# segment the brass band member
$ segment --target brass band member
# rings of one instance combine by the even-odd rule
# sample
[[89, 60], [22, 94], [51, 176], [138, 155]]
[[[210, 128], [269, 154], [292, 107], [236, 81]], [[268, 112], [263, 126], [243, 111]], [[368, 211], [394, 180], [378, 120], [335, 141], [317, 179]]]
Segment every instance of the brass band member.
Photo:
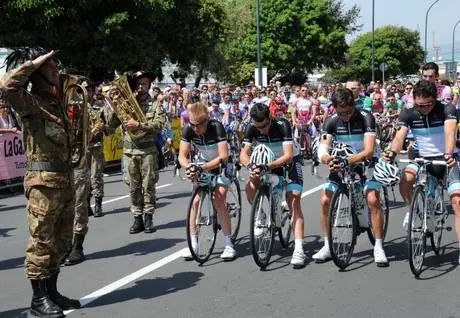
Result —
[[[156, 230], [153, 225], [152, 217], [155, 211], [155, 186], [159, 177], [157, 160], [158, 152], [156, 145], [156, 135], [163, 129], [166, 119], [163, 109], [160, 102], [153, 100], [149, 93], [150, 86], [153, 79], [153, 74], [138, 72], [135, 77], [137, 90], [136, 98], [141, 109], [145, 115], [147, 122], [143, 123], [132, 118], [123, 122], [123, 126], [128, 132], [136, 130], [147, 133], [143, 136], [133, 141], [129, 133], [124, 133], [123, 152], [123, 163], [125, 178], [130, 187], [131, 207], [131, 211], [134, 217], [134, 222], [129, 231], [132, 235], [143, 231], [146, 233], [152, 233]], [[112, 128], [120, 124], [119, 119], [114, 116], [109, 120], [109, 124]]]
[[[73, 138], [69, 128], [69, 120], [66, 108], [63, 105], [59, 90], [59, 70], [53, 57], [54, 51], [48, 53], [42, 48], [26, 48], [16, 50], [6, 58], [7, 73], [0, 79], [0, 89], [9, 103], [21, 117], [26, 151], [27, 166], [24, 178], [24, 188], [27, 201], [27, 221], [30, 235], [26, 251], [25, 269], [27, 278], [31, 281], [33, 292], [30, 312], [35, 316], [44, 317], [64, 317], [63, 310], [79, 308], [80, 304], [78, 300], [69, 299], [59, 294], [56, 285], [61, 261], [70, 249], [72, 241], [72, 230], [74, 218], [74, 210], [75, 194], [73, 182], [72, 155]], [[33, 85], [29, 93], [26, 88], [29, 82]]]
[[103, 216], [102, 205], [102, 200], [104, 196], [104, 184], [103, 173], [104, 167], [103, 144], [103, 135], [109, 135], [114, 131], [105, 125], [106, 121], [105, 117], [105, 105], [103, 99], [99, 99], [98, 96], [102, 96], [101, 94], [97, 95], [96, 94], [97, 87], [95, 82], [88, 81], [87, 90], [91, 106], [90, 115], [90, 122], [92, 126], [91, 133], [92, 138], [91, 138], [89, 146], [89, 163], [91, 171], [91, 186], [92, 194], [95, 199], [94, 217], [99, 217]]

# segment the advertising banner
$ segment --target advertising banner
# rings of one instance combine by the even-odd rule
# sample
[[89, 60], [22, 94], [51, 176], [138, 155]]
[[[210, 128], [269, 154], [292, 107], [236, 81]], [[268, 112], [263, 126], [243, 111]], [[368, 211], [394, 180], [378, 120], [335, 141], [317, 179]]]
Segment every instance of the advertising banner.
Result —
[[2, 186], [22, 181], [24, 175], [26, 162], [24, 154], [25, 152], [22, 134], [11, 134], [10, 133], [6, 134], [0, 135], [0, 154], [1, 158], [0, 163], [0, 186]]

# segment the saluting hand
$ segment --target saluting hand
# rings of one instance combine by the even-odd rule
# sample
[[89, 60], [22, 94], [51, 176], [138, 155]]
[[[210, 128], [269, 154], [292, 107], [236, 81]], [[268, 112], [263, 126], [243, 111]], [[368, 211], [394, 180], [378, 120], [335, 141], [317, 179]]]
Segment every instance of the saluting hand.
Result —
[[42, 55], [36, 58], [32, 61], [33, 65], [38, 69], [45, 61], [54, 56], [55, 52], [54, 50], [53, 50], [48, 53]]

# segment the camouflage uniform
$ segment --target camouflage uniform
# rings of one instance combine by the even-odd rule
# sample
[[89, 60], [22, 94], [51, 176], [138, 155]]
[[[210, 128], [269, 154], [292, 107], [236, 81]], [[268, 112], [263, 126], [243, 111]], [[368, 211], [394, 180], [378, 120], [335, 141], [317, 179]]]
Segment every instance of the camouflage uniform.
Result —
[[74, 233], [84, 236], [88, 233], [88, 205], [87, 198], [89, 194], [90, 190], [90, 173], [87, 163], [81, 168], [75, 168], [74, 171], [75, 198], [75, 208], [74, 229]]
[[[128, 133], [124, 133], [123, 152], [123, 164], [125, 177], [125, 181], [128, 181], [130, 187], [131, 207], [131, 211], [137, 221], [143, 214], [151, 216], [155, 211], [155, 186], [159, 177], [157, 161], [158, 151], [156, 145], [156, 134], [160, 132], [164, 125], [166, 120], [166, 116], [160, 102], [159, 103], [148, 95], [146, 99], [138, 103], [145, 114], [148, 123], [140, 123], [139, 130], [148, 132], [143, 137], [133, 141]], [[114, 115], [109, 122], [112, 127], [117, 124], [118, 119]]]
[[27, 166], [24, 178], [25, 195], [27, 199], [28, 225], [30, 235], [26, 251], [25, 269], [27, 278], [34, 280], [40, 280], [49, 278], [59, 271], [59, 265], [62, 259], [70, 249], [72, 242], [72, 230], [74, 218], [74, 208], [75, 196], [71, 155], [73, 142], [73, 138], [70, 133], [68, 116], [67, 111], [57, 97], [47, 92], [38, 92], [30, 93], [24, 88], [32, 73], [37, 69], [30, 61], [5, 74], [0, 83], [0, 87], [8, 101], [21, 117], [22, 121], [26, 152]]
[[[108, 134], [107, 131], [94, 132], [96, 133], [92, 137], [89, 146], [89, 161], [91, 172], [91, 183], [92, 195], [95, 197], [104, 197], [104, 181], [103, 177], [104, 163], [103, 148], [102, 146], [104, 133]], [[92, 107], [91, 114], [95, 117], [100, 118], [103, 123], [104, 121], [104, 117], [103, 110], [96, 102]]]

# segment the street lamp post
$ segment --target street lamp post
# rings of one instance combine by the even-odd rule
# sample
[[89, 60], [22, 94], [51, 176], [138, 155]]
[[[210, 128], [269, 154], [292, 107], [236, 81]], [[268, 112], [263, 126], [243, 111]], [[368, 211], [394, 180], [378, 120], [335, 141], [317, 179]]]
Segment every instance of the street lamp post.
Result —
[[455, 35], [456, 27], [460, 24], [460, 20], [458, 20], [455, 25], [453, 29], [452, 42], [452, 62], [455, 62]]
[[261, 59], [261, 53], [260, 32], [260, 0], [256, 0], [256, 22], [257, 42], [257, 63], [258, 81], [259, 87], [263, 86], [262, 74]]
[[376, 80], [375, 79], [375, 69], [374, 71], [375, 66], [374, 64], [375, 56], [374, 37], [374, 27], [375, 9], [375, 0], [372, 0], [372, 55], [371, 67], [372, 73], [372, 81]]
[[460, 20], [458, 20], [454, 26], [453, 30], [452, 41], [452, 65], [451, 74], [454, 79], [456, 77], [456, 73], [455, 56], [455, 35], [456, 27], [460, 24]]
[[426, 63], [427, 59], [427, 54], [428, 56], [427, 47], [427, 31], [428, 15], [431, 9], [439, 0], [435, 0], [428, 8], [426, 12], [425, 25], [425, 29], [424, 48], [424, 60]]

